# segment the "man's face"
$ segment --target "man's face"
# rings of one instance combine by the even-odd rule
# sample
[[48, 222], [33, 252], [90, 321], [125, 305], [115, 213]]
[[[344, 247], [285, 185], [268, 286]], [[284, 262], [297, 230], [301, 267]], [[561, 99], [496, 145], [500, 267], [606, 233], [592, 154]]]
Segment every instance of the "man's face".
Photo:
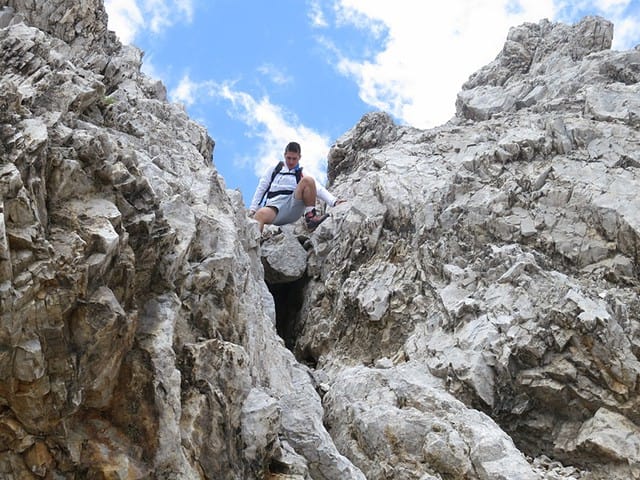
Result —
[[298, 163], [300, 158], [300, 154], [299, 153], [291, 152], [286, 152], [284, 156], [285, 158], [286, 165], [288, 169], [293, 169]]

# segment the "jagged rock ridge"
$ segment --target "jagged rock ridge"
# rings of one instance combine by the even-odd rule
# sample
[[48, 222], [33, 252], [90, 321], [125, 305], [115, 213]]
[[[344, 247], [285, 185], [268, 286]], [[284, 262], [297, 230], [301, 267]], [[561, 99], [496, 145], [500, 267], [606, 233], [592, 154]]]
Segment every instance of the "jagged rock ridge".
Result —
[[[492, 417], [528, 457], [552, 458], [580, 470], [550, 478], [639, 478], [639, 347], [638, 256], [640, 217], [639, 186], [640, 49], [619, 53], [609, 50], [613, 26], [602, 18], [587, 18], [572, 27], [545, 21], [513, 28], [496, 60], [471, 76], [458, 96], [456, 118], [441, 127], [426, 131], [396, 126], [386, 114], [369, 114], [332, 147], [329, 164], [336, 192], [351, 201], [312, 237], [306, 303], [298, 318], [297, 357], [311, 356], [318, 370], [326, 374], [325, 418], [338, 447], [370, 478], [418, 478], [415, 465], [430, 478], [537, 478], [541, 471], [508, 454], [505, 439], [478, 440], [478, 420], [470, 420], [441, 398], [441, 389]], [[493, 461], [475, 455], [495, 453]]]
[[321, 422], [322, 409], [307, 370], [297, 363], [275, 332], [273, 301], [263, 281], [264, 273], [258, 255], [258, 231], [245, 217], [239, 192], [228, 192], [211, 163], [213, 142], [204, 129], [189, 119], [181, 107], [167, 103], [164, 86], [140, 74], [141, 51], [120, 45], [107, 29], [102, 1], [76, 2], [59, 0], [43, 2], [2, 1], [0, 23], [0, 131], [2, 163], [0, 169], [0, 472], [2, 478], [105, 478], [236, 479], [263, 478], [270, 469], [319, 478], [365, 478], [337, 450]]
[[274, 301], [263, 280], [287, 282], [302, 274], [299, 262], [274, 268], [267, 260], [271, 248], [291, 244], [291, 228], [260, 244], [256, 224], [246, 219], [239, 192], [227, 191], [211, 162], [213, 140], [178, 106], [167, 103], [164, 87], [140, 74], [141, 51], [120, 45], [108, 30], [101, 1], [0, 1], [0, 77], [0, 312], [0, 472], [4, 478], [174, 478], [420, 479], [637, 478], [638, 424], [637, 176], [639, 51], [610, 52], [611, 23], [592, 17], [573, 27], [546, 22], [514, 28], [497, 60], [472, 76], [459, 96], [455, 120], [428, 132], [397, 126], [384, 114], [367, 115], [331, 149], [329, 175], [336, 190], [350, 199], [304, 243], [308, 265], [295, 287], [302, 304], [299, 314], [289, 311], [289, 344], [299, 360], [312, 362], [314, 370], [297, 360], [276, 334]]

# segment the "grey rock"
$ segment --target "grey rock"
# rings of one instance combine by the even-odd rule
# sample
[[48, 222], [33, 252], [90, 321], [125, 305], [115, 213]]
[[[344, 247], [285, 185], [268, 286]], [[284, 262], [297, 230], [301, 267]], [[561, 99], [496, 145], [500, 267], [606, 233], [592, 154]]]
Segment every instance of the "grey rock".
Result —
[[[638, 51], [610, 52], [613, 25], [593, 16], [571, 26], [544, 21], [513, 28], [496, 60], [471, 76], [457, 98], [457, 116], [431, 131], [396, 125], [387, 113], [368, 113], [337, 141], [329, 153], [330, 188], [346, 199], [314, 233], [302, 235], [295, 226], [262, 241], [254, 221], [247, 219], [240, 192], [228, 191], [212, 162], [213, 139], [178, 106], [167, 103], [165, 87], [141, 73], [142, 51], [121, 45], [108, 30], [102, 1], [3, 1], [0, 13], [0, 434], [0, 474], [5, 478], [136, 478], [422, 479], [640, 479], [638, 438], [640, 328], [638, 292], [639, 199]], [[276, 305], [265, 282], [295, 282], [302, 309], [290, 313], [292, 352], [277, 335]]]
[[[471, 409], [479, 409], [491, 416], [530, 460], [532, 478], [635, 478], [635, 445], [611, 435], [618, 427], [625, 438], [633, 438], [637, 427], [638, 329], [637, 270], [638, 204], [635, 193], [640, 189], [635, 145], [640, 141], [635, 123], [635, 100], [637, 52], [610, 52], [611, 24], [599, 18], [587, 18], [573, 27], [543, 22], [514, 28], [498, 59], [472, 76], [458, 98], [457, 119], [427, 132], [397, 125], [389, 141], [365, 150], [356, 146], [356, 132], [378, 129], [386, 114], [370, 114], [333, 146], [343, 166], [330, 187], [350, 202], [338, 210], [322, 235], [312, 237], [309, 261], [311, 276], [294, 351], [301, 358], [308, 358], [334, 382], [356, 363], [374, 366], [390, 380], [368, 381], [368, 392], [402, 376], [404, 362], [442, 379], [444, 388]], [[421, 461], [430, 476], [437, 461], [407, 456], [422, 435], [410, 430], [387, 438], [377, 431], [386, 422], [365, 410], [380, 401], [373, 392], [356, 401], [363, 411], [333, 406], [338, 394], [330, 390], [325, 396], [325, 408], [341, 433], [336, 442], [368, 477], [381, 478], [393, 471], [400, 477]], [[471, 478], [504, 474], [508, 478], [522, 478], [497, 461], [495, 470], [476, 465]], [[534, 459], [550, 454], [558, 465], [548, 472], [537, 468]], [[470, 452], [457, 451], [456, 458], [472, 459]], [[338, 381], [337, 391], [349, 389], [349, 382]], [[404, 454], [393, 457], [388, 444]], [[620, 443], [616, 458], [609, 446]], [[380, 463], [377, 453], [395, 463]], [[413, 426], [426, 418], [416, 414]]]
[[426, 474], [435, 478], [523, 479], [538, 478], [522, 454], [517, 450], [508, 436], [486, 416], [477, 411], [469, 409], [445, 391], [440, 381], [411, 363], [405, 363], [395, 369], [373, 370], [362, 367], [346, 368], [336, 376], [330, 390], [324, 398], [327, 422], [336, 441], [364, 472], [367, 478], [387, 478], [391, 475], [397, 478], [421, 478]]
[[612, 457], [612, 459], [633, 464], [638, 464], [640, 459], [640, 428], [623, 415], [610, 411], [603, 407], [599, 409], [593, 417], [585, 422], [579, 431], [575, 446], [594, 449], [599, 454]]
[[293, 282], [303, 277], [307, 269], [307, 253], [296, 237], [289, 233], [284, 232], [271, 236], [265, 239], [261, 246], [261, 257], [265, 272], [265, 281], [271, 284], [286, 283]]
[[10, 2], [12, 11], [2, 9], [0, 80], [0, 155], [0, 403], [1, 471], [3, 478], [71, 478], [81, 474], [93, 478], [260, 478], [277, 466], [280, 473], [299, 479], [348, 477], [364, 478], [336, 448], [322, 423], [322, 409], [310, 375], [299, 366], [276, 333], [274, 302], [266, 287], [256, 231], [240, 209], [241, 198], [227, 191], [212, 162], [213, 139], [178, 106], [167, 103], [165, 87], [140, 73], [142, 51], [121, 45], [107, 28], [102, 1], [77, 2], [58, 0], [50, 2]]

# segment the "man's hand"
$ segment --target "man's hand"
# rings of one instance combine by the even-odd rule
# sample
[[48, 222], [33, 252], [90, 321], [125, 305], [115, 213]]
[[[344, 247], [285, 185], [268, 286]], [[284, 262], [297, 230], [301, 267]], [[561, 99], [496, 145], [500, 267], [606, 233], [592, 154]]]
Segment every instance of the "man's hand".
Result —
[[334, 204], [334, 206], [336, 206], [342, 203], [344, 203], [348, 200], [342, 199], [340, 198], [339, 200], [338, 198]]

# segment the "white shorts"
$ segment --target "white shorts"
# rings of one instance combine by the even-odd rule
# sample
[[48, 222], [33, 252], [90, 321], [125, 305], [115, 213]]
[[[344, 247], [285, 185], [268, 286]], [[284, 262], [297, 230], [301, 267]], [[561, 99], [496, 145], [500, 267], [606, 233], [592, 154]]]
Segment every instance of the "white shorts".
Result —
[[273, 207], [277, 209], [277, 214], [273, 222], [273, 224], [278, 226], [293, 223], [303, 216], [305, 207], [303, 199], [296, 199], [293, 193], [289, 195], [279, 195], [267, 200], [266, 205], [268, 207]]

